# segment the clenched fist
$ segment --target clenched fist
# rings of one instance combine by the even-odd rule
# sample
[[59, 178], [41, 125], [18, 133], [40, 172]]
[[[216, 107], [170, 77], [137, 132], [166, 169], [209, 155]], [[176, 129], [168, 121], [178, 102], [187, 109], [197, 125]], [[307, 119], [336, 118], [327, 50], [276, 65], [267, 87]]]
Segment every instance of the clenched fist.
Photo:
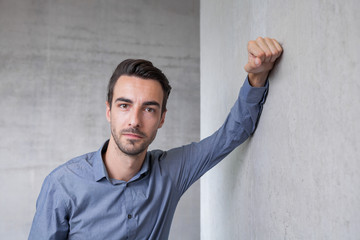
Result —
[[281, 54], [283, 50], [281, 46], [275, 39], [258, 37], [255, 41], [249, 41], [248, 46], [248, 63], [244, 66], [245, 71], [249, 73], [249, 81], [252, 86], [256, 87], [260, 87], [264, 86], [269, 72], [273, 67], [276, 60]]

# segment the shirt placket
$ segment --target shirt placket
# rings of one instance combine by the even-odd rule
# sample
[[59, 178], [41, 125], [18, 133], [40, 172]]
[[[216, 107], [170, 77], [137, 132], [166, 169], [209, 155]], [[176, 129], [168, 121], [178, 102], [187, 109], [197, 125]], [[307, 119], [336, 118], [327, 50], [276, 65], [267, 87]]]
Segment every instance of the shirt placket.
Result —
[[133, 211], [134, 211], [134, 200], [133, 195], [131, 191], [131, 185], [127, 184], [126, 183], [125, 192], [124, 191], [125, 195], [126, 202], [125, 200], [126, 217], [127, 219], [126, 220], [128, 235], [128, 239], [134, 239], [136, 234], [137, 223], [136, 219], [137, 217]]

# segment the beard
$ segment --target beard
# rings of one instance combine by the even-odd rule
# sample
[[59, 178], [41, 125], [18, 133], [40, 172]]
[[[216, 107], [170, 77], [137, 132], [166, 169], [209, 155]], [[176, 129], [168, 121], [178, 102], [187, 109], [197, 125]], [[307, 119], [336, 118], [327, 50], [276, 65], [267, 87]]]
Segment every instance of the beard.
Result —
[[[154, 139], [156, 135], [156, 130], [149, 138], [147, 135], [136, 128], [130, 128], [121, 130], [119, 134], [116, 133], [116, 129], [112, 127], [111, 128], [111, 134], [119, 150], [125, 154], [130, 156], [134, 156], [138, 155], [147, 150], [148, 146], [151, 144]], [[122, 134], [126, 134], [124, 133], [133, 133], [138, 135], [142, 137], [141, 139], [125, 139], [123, 143], [120, 138]]]

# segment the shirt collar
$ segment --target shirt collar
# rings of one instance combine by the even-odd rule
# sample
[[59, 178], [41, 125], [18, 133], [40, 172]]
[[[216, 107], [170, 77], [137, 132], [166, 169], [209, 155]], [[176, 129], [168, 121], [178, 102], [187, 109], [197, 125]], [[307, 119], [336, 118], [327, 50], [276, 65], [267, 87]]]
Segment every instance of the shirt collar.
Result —
[[[99, 181], [104, 178], [107, 178], [111, 183], [111, 181], [108, 175], [105, 165], [103, 161], [102, 154], [106, 152], [108, 146], [109, 140], [107, 140], [100, 149], [96, 152], [94, 156], [93, 169], [95, 181]], [[129, 182], [134, 181], [146, 175], [149, 170], [150, 164], [150, 156], [149, 151], [146, 155], [144, 162], [140, 170]]]
[[138, 174], [136, 174], [140, 176], [138, 177], [141, 177], [145, 175], [147, 175], [145, 174], [149, 171], [150, 161], [150, 155], [148, 151], [145, 157], [145, 159], [141, 168]]
[[93, 168], [95, 181], [98, 181], [105, 177], [105, 178], [109, 179], [107, 171], [103, 161], [102, 154], [102, 153], [106, 152], [106, 150], [108, 146], [109, 141], [108, 139], [96, 153], [95, 152], [94, 159]]
[[145, 157], [145, 159], [141, 168], [138, 173], [129, 180], [128, 183], [136, 181], [146, 176], [148, 171], [149, 171], [150, 161], [149, 157], [150, 155], [148, 151]]

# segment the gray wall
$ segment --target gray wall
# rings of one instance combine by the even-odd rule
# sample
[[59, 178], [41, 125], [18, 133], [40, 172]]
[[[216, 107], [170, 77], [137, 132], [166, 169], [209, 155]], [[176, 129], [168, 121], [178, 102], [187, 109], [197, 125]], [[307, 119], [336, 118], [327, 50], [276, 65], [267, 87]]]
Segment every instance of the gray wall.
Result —
[[201, 137], [205, 137], [220, 126], [233, 103], [245, 76], [243, 68], [247, 60], [246, 45], [248, 40], [254, 39], [258, 36], [271, 36], [283, 43], [284, 52], [281, 60], [270, 78], [270, 90], [260, 123], [254, 136], [205, 176], [201, 182], [201, 237], [206, 240], [219, 239], [360, 239], [360, 123], [360, 74], [359, 57], [360, 21], [359, 16], [360, 2], [356, 0], [340, 1], [336, 0], [288, 1], [280, 0], [230, 1], [204, 0], [201, 4], [200, 37], [201, 55]]
[[[151, 60], [167, 74], [174, 89], [170, 97], [166, 122], [152, 148], [166, 149], [199, 139], [199, 2], [195, 0], [176, 1], [160, 0], [139, 1], [91, 0], [52, 1], [48, 0], [2, 0], [0, 4], [0, 91], [1, 95], [0, 108], [0, 183], [0, 239], [26, 239], [35, 210], [35, 202], [44, 178], [53, 168], [76, 156], [98, 149], [110, 135], [108, 124], [105, 117], [105, 99], [107, 82], [118, 63], [125, 58], [145, 58]], [[170, 239], [200, 239], [199, 183], [195, 185], [184, 197], [180, 203], [174, 220]]]

